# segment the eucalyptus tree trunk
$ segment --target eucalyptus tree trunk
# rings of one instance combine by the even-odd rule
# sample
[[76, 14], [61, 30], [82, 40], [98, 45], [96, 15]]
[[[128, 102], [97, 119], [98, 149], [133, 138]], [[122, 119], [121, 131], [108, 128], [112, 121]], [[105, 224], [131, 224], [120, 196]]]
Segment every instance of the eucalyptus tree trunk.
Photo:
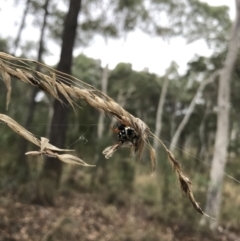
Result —
[[[162, 127], [162, 119], [164, 103], [166, 98], [169, 83], [170, 79], [169, 76], [174, 70], [175, 72], [177, 67], [176, 63], [172, 62], [171, 65], [166, 71], [162, 88], [159, 99], [157, 111], [156, 115], [155, 130], [155, 136], [160, 137], [160, 135]], [[169, 193], [169, 186], [170, 182], [169, 175], [170, 170], [169, 165], [166, 164], [166, 162], [162, 162], [161, 165], [161, 170], [165, 170], [159, 176], [164, 179], [159, 180], [159, 181], [164, 183], [164, 185], [161, 189], [161, 194], [162, 198], [161, 202], [165, 205], [168, 201]], [[158, 151], [159, 143], [156, 138], [154, 138], [153, 145], [153, 147], [156, 151], [157, 157], [159, 153]]]
[[[103, 93], [107, 94], [108, 77], [108, 73], [109, 71], [108, 66], [107, 64], [103, 70], [101, 84], [102, 88], [101, 89]], [[98, 139], [101, 139], [103, 135], [104, 127], [104, 115], [101, 113], [100, 113], [98, 122], [98, 126], [97, 133]]]
[[206, 155], [205, 155], [207, 151], [207, 143], [206, 126], [206, 121], [210, 113], [210, 108], [211, 104], [210, 101], [207, 101], [206, 106], [206, 108], [200, 125], [199, 130], [200, 147], [199, 155], [198, 155], [200, 158], [200, 160], [204, 160]]
[[[21, 170], [19, 179], [24, 181], [28, 180], [29, 172], [27, 162], [27, 157], [25, 154], [27, 151], [28, 144], [29, 144], [27, 140], [23, 139], [21, 139], [19, 143], [19, 153], [17, 159], [18, 164], [22, 167]], [[47, 18], [49, 14], [48, 9], [49, 4], [50, 0], [46, 0], [44, 6], [43, 5], [44, 15], [43, 20], [41, 28], [40, 36], [37, 59], [38, 62], [42, 62], [42, 57], [44, 53], [44, 36], [47, 24]], [[35, 111], [36, 105], [35, 97], [39, 90], [36, 88], [32, 88], [30, 96], [30, 98], [27, 103], [28, 105], [25, 122], [24, 125], [27, 127], [32, 123]], [[37, 65], [36, 71], [39, 71], [41, 66]]]
[[218, 71], [216, 71], [207, 79], [201, 82], [194, 97], [193, 98], [187, 110], [187, 112], [177, 128], [177, 129], [174, 134], [170, 145], [170, 151], [173, 152], [175, 148], [176, 147], [181, 134], [188, 122], [194, 110], [196, 103], [197, 98], [200, 96], [206, 85], [212, 82], [217, 76], [219, 74]]
[[[167, 92], [168, 87], [170, 79], [169, 80], [169, 75], [171, 71], [171, 68], [169, 68], [166, 72], [165, 77], [164, 75], [164, 80], [159, 100], [156, 117], [155, 128], [155, 136], [160, 137], [160, 135], [162, 127], [162, 119], [164, 103], [166, 98]], [[167, 202], [169, 195], [169, 182], [170, 184], [169, 177], [169, 168], [164, 161], [161, 166], [162, 170], [164, 170], [164, 174], [161, 174], [161, 175], [163, 179], [164, 185], [161, 189], [162, 201], [162, 203], [167, 203]], [[157, 157], [159, 153], [158, 151], [159, 143], [157, 139], [155, 138], [154, 137], [153, 146], [153, 147], [156, 151]]]
[[[62, 39], [62, 47], [61, 51], [60, 60], [57, 69], [58, 70], [67, 74], [71, 74], [72, 57], [78, 22], [78, 17], [81, 7], [81, 0], [69, 0], [69, 9], [64, 23], [64, 27]], [[50, 205], [54, 204], [54, 195], [57, 188], [59, 184], [60, 176], [61, 178], [62, 163], [57, 160], [53, 158], [48, 157], [45, 162], [40, 180], [39, 187], [40, 188], [36, 202]], [[64, 147], [66, 136], [67, 131], [68, 117], [69, 107], [63, 104], [56, 100], [54, 100], [54, 112], [51, 124], [50, 137], [50, 141], [52, 144], [61, 148]], [[63, 101], [64, 101], [63, 95], [62, 97]]]
[[19, 45], [23, 29], [24, 29], [27, 15], [28, 13], [31, 1], [32, 0], [26, 0], [25, 7], [23, 14], [21, 23], [17, 34], [16, 38], [14, 42], [14, 46], [13, 55], [15, 55]]
[[[166, 97], [168, 87], [169, 83], [169, 77], [170, 71], [171, 69], [169, 68], [166, 72], [165, 77], [164, 75], [164, 80], [161, 93], [159, 99], [159, 100], [156, 117], [155, 128], [155, 136], [159, 137], [161, 132], [162, 124], [162, 120], [163, 108]], [[157, 150], [159, 142], [158, 141], [155, 137], [153, 143], [153, 147], [156, 151]]]
[[222, 197], [222, 187], [224, 171], [227, 160], [228, 137], [229, 135], [229, 120], [230, 98], [230, 85], [231, 77], [233, 70], [237, 57], [239, 48], [240, 34], [240, 0], [235, 0], [236, 4], [236, 18], [231, 30], [228, 46], [228, 50], [224, 65], [219, 78], [218, 97], [217, 127], [215, 139], [215, 144], [210, 176], [210, 181], [207, 194], [207, 199], [205, 207], [205, 212], [210, 215], [216, 218], [216, 221], [203, 217], [200, 223], [203, 224], [208, 224], [211, 229], [216, 229], [219, 222], [221, 201]]
[[[102, 161], [101, 157], [100, 156], [100, 151], [102, 148], [101, 144], [99, 145], [100, 144], [96, 145], [94, 159], [94, 163], [96, 163], [97, 168], [97, 172], [93, 171], [95, 172], [92, 172], [91, 182], [92, 186], [96, 186], [96, 183], [99, 182], [100, 179], [102, 184], [107, 182], [108, 174], [107, 168], [105, 168], [106, 162]], [[104, 114], [100, 112], [98, 120], [97, 133], [97, 139], [98, 143], [101, 143], [100, 139], [101, 140], [102, 139], [104, 130]], [[107, 94], [108, 78], [109, 71], [108, 67], [108, 63], [104, 68], [102, 73], [101, 84], [101, 89], [103, 93]], [[105, 169], [104, 172], [98, 170], [100, 169], [98, 168]]]

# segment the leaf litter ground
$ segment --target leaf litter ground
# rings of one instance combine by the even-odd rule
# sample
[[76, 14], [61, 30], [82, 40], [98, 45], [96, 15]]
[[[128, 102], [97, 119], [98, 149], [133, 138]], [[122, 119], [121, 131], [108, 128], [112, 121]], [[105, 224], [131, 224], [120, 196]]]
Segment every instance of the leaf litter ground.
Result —
[[131, 205], [131, 204], [119, 207], [107, 204], [101, 200], [101, 197], [95, 194], [74, 194], [60, 195], [56, 198], [57, 202], [55, 207], [44, 207], [20, 202], [15, 200], [10, 194], [6, 195], [1, 195], [0, 200], [0, 241], [18, 241], [36, 240], [45, 241], [49, 240], [53, 241], [57, 240], [59, 241], [64, 240], [73, 241], [77, 240], [86, 241], [91, 241], [95, 240], [102, 241], [121, 241], [125, 240], [134, 241], [142, 241], [146, 240], [151, 241], [159, 240], [164, 241], [178, 241], [182, 240], [189, 241], [195, 241], [199, 240], [204, 241], [235, 241], [240, 240], [236, 234], [225, 232], [218, 233], [214, 235], [209, 233], [207, 234], [191, 231], [187, 228], [182, 228], [180, 223], [172, 224], [167, 225], [158, 220], [150, 219], [148, 213], [148, 207], [142, 204]]

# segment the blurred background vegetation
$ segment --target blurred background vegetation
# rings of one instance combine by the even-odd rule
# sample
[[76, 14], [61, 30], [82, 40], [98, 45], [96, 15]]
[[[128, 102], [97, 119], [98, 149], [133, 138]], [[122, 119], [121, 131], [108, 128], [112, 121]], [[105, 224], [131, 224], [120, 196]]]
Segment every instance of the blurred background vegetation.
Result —
[[[0, 123], [1, 142], [0, 149], [0, 240], [147, 240], [239, 240], [240, 206], [239, 183], [226, 174], [224, 178], [220, 216], [218, 228], [215, 232], [199, 224], [201, 217], [192, 207], [187, 199], [183, 197], [174, 174], [163, 149], [157, 145], [157, 169], [155, 174], [151, 177], [151, 165], [148, 155], [144, 153], [141, 161], [137, 163], [133, 156], [129, 156], [129, 150], [121, 149], [109, 160], [105, 160], [101, 150], [117, 141], [117, 137], [110, 128], [117, 122], [107, 117], [101, 117], [99, 113], [85, 103], [81, 103], [75, 114], [69, 107], [59, 114], [67, 119], [58, 118], [57, 122], [52, 121], [56, 108], [54, 100], [40, 91], [13, 79], [12, 86], [12, 98], [9, 110], [6, 111], [6, 90], [2, 81], [0, 89], [0, 105], [1, 113], [9, 115], [37, 136], [47, 136], [53, 144], [61, 140], [59, 147], [73, 148], [79, 157], [91, 164], [96, 164], [97, 168], [89, 168], [67, 165], [51, 159], [44, 161], [42, 157], [26, 157], [24, 153], [35, 148], [10, 131], [4, 124]], [[201, 83], [216, 71], [221, 69], [227, 52], [228, 40], [231, 23], [226, 6], [214, 7], [196, 0], [175, 1], [171, 0], [160, 1], [154, 0], [101, 1], [95, 0], [88, 1], [74, 0], [69, 1], [41, 0], [11, 0], [16, 7], [23, 9], [22, 19], [15, 37], [2, 38], [1, 34], [5, 31], [3, 23], [0, 32], [0, 51], [27, 58], [34, 58], [42, 63], [51, 51], [48, 43], [53, 41], [61, 46], [62, 52], [58, 66], [53, 67], [71, 74], [105, 92], [133, 115], [143, 120], [154, 133], [156, 126], [156, 116], [164, 83], [168, 83], [162, 114], [160, 138], [169, 146]], [[183, 37], [189, 42], [203, 39], [214, 51], [211, 57], [196, 56], [188, 62], [186, 73], [182, 74], [178, 73], [178, 63], [172, 62], [164, 75], [159, 76], [146, 70], [138, 71], [133, 69], [131, 63], [120, 63], [113, 69], [101, 65], [101, 61], [81, 54], [72, 58], [73, 48], [88, 46], [97, 34], [106, 39], [122, 37], [139, 28], [150, 35], [165, 38]], [[197, 200], [204, 208], [209, 181], [217, 124], [217, 106], [218, 82], [216, 77], [197, 97], [195, 107], [187, 123], [181, 132], [174, 152], [193, 184], [193, 189]], [[240, 181], [240, 120], [240, 96], [240, 56], [237, 57], [231, 80], [230, 120], [227, 164], [224, 172]], [[33, 42], [21, 41], [22, 32], [27, 30], [27, 19], [30, 15], [33, 20], [34, 28], [40, 31], [40, 39]], [[65, 133], [64, 137], [55, 135], [55, 140], [50, 137], [55, 124], [58, 128], [58, 132]], [[157, 21], [160, 15], [164, 15], [164, 21]], [[71, 44], [69, 38], [71, 33], [75, 36]], [[75, 26], [74, 24], [73, 13], [75, 7]]]

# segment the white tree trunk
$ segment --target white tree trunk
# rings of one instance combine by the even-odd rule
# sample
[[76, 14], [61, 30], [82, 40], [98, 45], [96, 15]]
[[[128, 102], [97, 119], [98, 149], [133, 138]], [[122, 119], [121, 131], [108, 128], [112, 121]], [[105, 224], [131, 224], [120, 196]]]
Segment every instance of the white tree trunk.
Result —
[[[108, 67], [108, 63], [103, 70], [101, 83], [102, 87], [102, 89], [101, 87], [103, 93], [107, 94], [108, 77], [108, 71], [109, 73]], [[104, 128], [104, 115], [101, 113], [100, 113], [98, 122], [98, 126], [97, 133], [98, 139], [101, 139], [103, 134]]]
[[[163, 84], [161, 93], [159, 99], [158, 107], [156, 117], [155, 132], [155, 136], [159, 137], [161, 132], [162, 124], [162, 116], [164, 103], [166, 98], [167, 90], [169, 84], [169, 80], [170, 68], [166, 73], [165, 75]], [[154, 150], [158, 151], [157, 150], [159, 143], [157, 139], [155, 138], [154, 137], [153, 146]]]
[[201, 82], [199, 87], [188, 108], [187, 112], [182, 120], [173, 136], [170, 146], [170, 151], [173, 152], [178, 142], [180, 136], [182, 132], [189, 120], [194, 110], [196, 103], [196, 99], [200, 96], [206, 85], [212, 82], [220, 72], [216, 71], [207, 79]]
[[205, 112], [199, 128], [199, 137], [201, 145], [200, 154], [199, 153], [200, 160], [204, 160], [204, 159], [206, 155], [205, 155], [207, 151], [207, 145], [205, 135], [206, 121], [210, 113], [210, 108], [211, 104], [210, 101], [207, 101], [206, 106]]
[[231, 30], [229, 42], [228, 46], [228, 50], [224, 65], [219, 78], [218, 99], [217, 127], [213, 157], [210, 176], [210, 181], [207, 195], [207, 199], [205, 207], [205, 212], [210, 215], [216, 218], [216, 221], [203, 217], [200, 223], [203, 224], [208, 224], [211, 229], [215, 229], [218, 225], [220, 213], [222, 190], [223, 175], [227, 159], [227, 155], [229, 124], [230, 90], [230, 82], [233, 69], [237, 58], [239, 46], [240, 20], [240, 0], [235, 0], [236, 4], [236, 18]]

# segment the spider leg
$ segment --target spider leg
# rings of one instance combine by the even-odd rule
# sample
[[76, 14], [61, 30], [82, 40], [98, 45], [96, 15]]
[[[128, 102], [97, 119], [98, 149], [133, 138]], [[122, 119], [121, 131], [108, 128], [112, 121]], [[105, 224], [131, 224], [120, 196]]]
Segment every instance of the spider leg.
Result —
[[118, 127], [114, 128], [115, 127], [111, 127], [112, 131], [118, 134], [120, 131]]

